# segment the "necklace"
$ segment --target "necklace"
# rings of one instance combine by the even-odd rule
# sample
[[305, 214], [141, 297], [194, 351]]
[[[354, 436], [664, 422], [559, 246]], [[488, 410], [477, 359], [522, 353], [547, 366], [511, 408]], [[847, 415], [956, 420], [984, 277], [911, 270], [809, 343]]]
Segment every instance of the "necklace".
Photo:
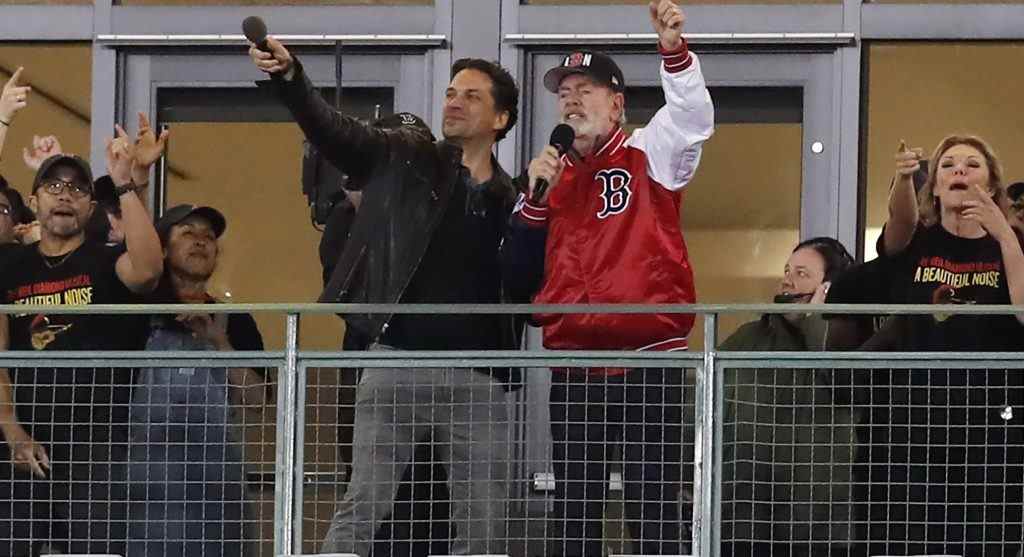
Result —
[[52, 269], [56, 268], [62, 265], [76, 250], [73, 250], [61, 256], [48, 256], [40, 252], [40, 255], [42, 255], [42, 260], [44, 264], [47, 268]]

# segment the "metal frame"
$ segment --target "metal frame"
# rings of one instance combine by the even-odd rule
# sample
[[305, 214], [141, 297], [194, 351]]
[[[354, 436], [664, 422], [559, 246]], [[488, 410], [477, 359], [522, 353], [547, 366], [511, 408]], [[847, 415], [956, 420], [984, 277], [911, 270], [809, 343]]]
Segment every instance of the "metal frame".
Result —
[[[121, 53], [129, 49], [156, 45], [181, 48], [241, 44], [238, 26], [243, 15], [257, 14], [267, 19], [272, 31], [302, 44], [326, 44], [340, 37], [353, 45], [399, 44], [427, 49], [428, 74], [421, 85], [431, 92], [422, 113], [436, 128], [441, 118], [434, 106], [448, 80], [448, 67], [455, 57], [470, 54], [499, 60], [524, 82], [530, 77], [525, 50], [557, 45], [594, 43], [628, 45], [649, 44], [651, 36], [642, 8], [629, 5], [523, 5], [520, 0], [435, 0], [432, 5], [259, 6], [241, 10], [236, 6], [145, 6], [115, 5], [114, 0], [96, 0], [92, 5], [0, 5], [0, 41], [90, 41], [93, 46], [92, 126], [91, 143], [94, 164], [102, 165], [102, 143], [126, 107]], [[707, 5], [687, 6], [687, 31], [696, 47], [726, 45], [772, 49], [813, 45], [833, 48], [831, 126], [836, 132], [826, 148], [829, 170], [813, 188], [822, 191], [803, 200], [807, 203], [803, 235], [834, 234], [850, 247], [859, 245], [858, 220], [862, 202], [859, 196], [861, 63], [863, 40], [1018, 40], [1024, 38], [1019, 22], [1024, 20], [1024, 5], [1003, 3], [977, 4], [877, 4], [859, 0], [840, 0], [833, 4]], [[530, 142], [521, 125], [497, 147], [499, 161], [508, 169], [518, 169]], [[524, 91], [522, 115], [531, 115], [531, 96]]]
[[[437, 129], [442, 117], [436, 107], [447, 83], [450, 64], [457, 56], [471, 55], [497, 59], [525, 85], [533, 79], [532, 59], [536, 53], [573, 44], [612, 44], [627, 51], [652, 42], [642, 5], [533, 5], [514, 0], [435, 0], [431, 6], [261, 6], [242, 9], [236, 6], [121, 6], [110, 0], [97, 0], [91, 5], [0, 5], [0, 42], [89, 41], [92, 48], [91, 142], [93, 164], [102, 169], [104, 140], [122, 117], [137, 108], [153, 111], [158, 87], [200, 83], [187, 78], [152, 80], [169, 54], [206, 49], [204, 53], [236, 56], [245, 64], [238, 32], [241, 17], [256, 14], [265, 18], [275, 33], [312, 48], [340, 39], [370, 56], [383, 49], [406, 52], [405, 59], [420, 58], [422, 63], [401, 63], [402, 83], [419, 84], [414, 93], [396, 91], [396, 107], [416, 110]], [[858, 216], [864, 210], [859, 192], [862, 63], [864, 40], [1023, 40], [1024, 4], [876, 4], [858, 0], [842, 0], [825, 5], [689, 5], [687, 31], [696, 48], [732, 49], [769, 56], [795, 50], [814, 50], [827, 60], [828, 69], [813, 74], [828, 81], [814, 98], [831, 118], [823, 125], [830, 137], [821, 163], [826, 170], [805, 171], [801, 235], [834, 234], [851, 249], [861, 243]], [[720, 353], [712, 351], [701, 355], [702, 401], [720, 415], [721, 366], [779, 364], [815, 366], [827, 361], [851, 367], [877, 365], [896, 360], [903, 367], [912, 365], [914, 355], [886, 354], [884, 361], [864, 354], [799, 355]], [[501, 164], [513, 173], [522, 167], [537, 139], [528, 122], [536, 112], [534, 93], [524, 85], [521, 105], [522, 123], [496, 149]], [[210, 357], [180, 362], [264, 362], [266, 357], [291, 363], [281, 371], [293, 388], [278, 401], [294, 409], [304, 394], [295, 392], [293, 380], [322, 355], [298, 352], [297, 338], [290, 335], [287, 353], [262, 353], [247, 361]], [[301, 456], [293, 443], [278, 459], [280, 519], [300, 517]], [[297, 331], [299, 312], [331, 313], [360, 310], [353, 307], [223, 306], [217, 311], [288, 311]], [[702, 461], [720, 469], [721, 422], [707, 422], [701, 433]], [[1011, 355], [930, 354], [926, 365], [936, 365], [935, 357], [973, 367], [994, 363], [1013, 368]], [[770, 306], [747, 305], [661, 308], [646, 306], [641, 311], [729, 312], [770, 311]], [[616, 355], [631, 366], [659, 360], [657, 355], [571, 354], [574, 363], [605, 362]], [[703, 489], [713, 497], [701, 507], [703, 524], [714, 524], [720, 478], [703, 475]], [[695, 541], [703, 556], [716, 547], [716, 529], [695, 528]], [[301, 549], [300, 519], [290, 534], [282, 533], [276, 553]], [[541, 356], [527, 354], [526, 366], [544, 367], [565, 361], [569, 354], [545, 353]], [[849, 313], [913, 313], [915, 308], [831, 308]], [[40, 360], [28, 355], [0, 354], [0, 363], [32, 365]], [[297, 414], [283, 411], [278, 436], [295, 432]], [[61, 365], [82, 365], [113, 354], [75, 355]], [[966, 308], [958, 306], [949, 312], [1008, 313], [1011, 307]], [[343, 354], [345, 365], [370, 365], [381, 356], [370, 357]], [[235, 85], [248, 79], [206, 82], [205, 86]], [[399, 312], [429, 313], [436, 310], [404, 306]], [[152, 364], [152, 360], [120, 359], [128, 365]], [[314, 70], [326, 85], [334, 72]], [[181, 59], [181, 69], [198, 61]], [[601, 310], [630, 311], [629, 306]], [[285, 501], [298, 501], [285, 512]], [[540, 346], [534, 334], [530, 346]], [[292, 521], [279, 520], [280, 529]]]

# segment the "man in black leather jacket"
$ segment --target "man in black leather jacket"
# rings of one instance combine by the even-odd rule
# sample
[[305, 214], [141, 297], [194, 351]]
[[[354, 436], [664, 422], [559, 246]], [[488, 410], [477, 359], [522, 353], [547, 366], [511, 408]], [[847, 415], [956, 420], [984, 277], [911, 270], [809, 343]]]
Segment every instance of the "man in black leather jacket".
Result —
[[[444, 103], [443, 141], [435, 142], [406, 127], [384, 131], [338, 113], [315, 92], [300, 63], [276, 39], [268, 38], [270, 53], [251, 48], [250, 55], [257, 67], [271, 76], [269, 86], [288, 107], [309, 141], [364, 192], [358, 218], [321, 300], [384, 303], [495, 303], [501, 300], [501, 278], [498, 251], [515, 195], [512, 182], [492, 154], [493, 146], [516, 123], [518, 90], [511, 76], [497, 64], [474, 58], [456, 61]], [[452, 554], [505, 554], [510, 448], [509, 420], [505, 392], [519, 381], [510, 370], [428, 369], [375, 369], [364, 369], [356, 394], [352, 478], [323, 545], [324, 552], [350, 552], [366, 557], [377, 522], [390, 512], [398, 480], [410, 459], [416, 439], [431, 432], [441, 442], [449, 474], [457, 533]], [[385, 350], [485, 350], [515, 347], [511, 318], [482, 315], [347, 315], [346, 347]]]

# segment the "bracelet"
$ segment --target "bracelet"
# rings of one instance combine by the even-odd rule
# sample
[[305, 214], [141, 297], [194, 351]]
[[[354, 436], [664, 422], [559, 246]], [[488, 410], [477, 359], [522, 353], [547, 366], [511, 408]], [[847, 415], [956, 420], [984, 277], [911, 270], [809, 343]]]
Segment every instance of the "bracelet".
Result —
[[128, 193], [133, 193], [138, 191], [139, 187], [134, 182], [130, 182], [123, 186], [115, 186], [114, 191], [116, 197], [120, 197]]
[[2, 124], [7, 127], [10, 127], [10, 122], [0, 119], [0, 124]]

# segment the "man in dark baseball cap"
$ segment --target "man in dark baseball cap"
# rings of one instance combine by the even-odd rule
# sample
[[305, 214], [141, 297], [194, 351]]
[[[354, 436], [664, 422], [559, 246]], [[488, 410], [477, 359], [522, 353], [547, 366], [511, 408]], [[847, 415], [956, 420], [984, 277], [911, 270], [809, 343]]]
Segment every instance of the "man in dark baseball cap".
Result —
[[93, 181], [91, 169], [88, 162], [76, 155], [60, 154], [47, 159], [42, 163], [37, 172], [34, 180], [32, 189], [33, 193], [45, 184], [52, 184], [55, 177], [61, 177], [71, 181], [76, 186], [91, 197], [93, 193]]

